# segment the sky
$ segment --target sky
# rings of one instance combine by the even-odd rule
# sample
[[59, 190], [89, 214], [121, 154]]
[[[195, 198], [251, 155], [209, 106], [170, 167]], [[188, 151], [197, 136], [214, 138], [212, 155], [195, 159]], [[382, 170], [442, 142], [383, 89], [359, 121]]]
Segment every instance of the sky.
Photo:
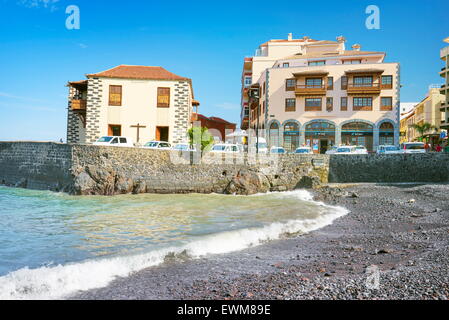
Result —
[[[355, 43], [361, 44], [362, 50], [387, 52], [386, 62], [399, 62], [401, 66], [401, 102], [422, 101], [430, 84], [441, 84], [444, 80], [438, 75], [444, 63], [439, 59], [439, 50], [447, 45], [441, 40], [449, 35], [449, 0], [409, 1], [354, 0], [338, 1], [289, 1], [280, 3], [273, 1], [176, 1], [129, 0], [125, 1], [85, 0], [0, 0], [0, 140], [28, 140], [57, 141], [66, 139], [68, 81], [85, 80], [85, 74], [103, 71], [121, 64], [136, 65], [161, 66], [174, 73], [192, 79], [196, 99], [201, 102], [200, 113], [209, 116], [217, 116], [239, 124], [240, 109], [241, 75], [244, 57], [253, 55], [259, 45], [271, 39], [286, 39], [289, 32], [296, 38], [307, 36], [319, 40], [334, 40], [342, 34], [347, 40], [347, 50]], [[66, 29], [66, 7], [76, 5], [80, 11], [80, 29]], [[365, 11], [369, 5], [376, 5], [380, 11], [380, 29], [366, 29], [365, 22], [369, 15]]]

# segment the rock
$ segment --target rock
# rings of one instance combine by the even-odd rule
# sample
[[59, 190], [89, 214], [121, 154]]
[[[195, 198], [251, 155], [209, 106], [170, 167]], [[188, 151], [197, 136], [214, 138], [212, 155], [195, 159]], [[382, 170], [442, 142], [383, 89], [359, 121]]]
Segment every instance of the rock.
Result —
[[352, 192], [350, 196], [352, 198], [359, 198], [359, 195], [357, 193], [353, 192]]
[[314, 189], [319, 188], [321, 185], [321, 181], [319, 177], [315, 176], [303, 176], [297, 184], [295, 188], [299, 188]]
[[91, 177], [90, 175], [83, 171], [75, 177], [73, 185], [73, 193], [77, 195], [88, 195], [93, 194], [95, 193], [94, 188], [95, 190], [96, 183]]
[[259, 193], [267, 193], [270, 189], [270, 184], [266, 176], [258, 172], [252, 171], [245, 169], [241, 169], [232, 179], [226, 188], [225, 187], [224, 193], [228, 194], [249, 195]]
[[133, 192], [134, 183], [132, 179], [130, 178], [128, 178], [123, 175], [120, 174], [116, 176], [115, 187], [116, 192], [120, 194], [128, 194], [132, 192]]
[[393, 251], [392, 249], [386, 248], [382, 248], [384, 249], [376, 250], [376, 254], [383, 254], [392, 253]]
[[23, 178], [19, 180], [15, 185], [16, 188], [27, 188], [28, 181], [26, 180], [28, 179]]
[[416, 202], [416, 200], [415, 199], [411, 199], [407, 202], [411, 204], [412, 204]]

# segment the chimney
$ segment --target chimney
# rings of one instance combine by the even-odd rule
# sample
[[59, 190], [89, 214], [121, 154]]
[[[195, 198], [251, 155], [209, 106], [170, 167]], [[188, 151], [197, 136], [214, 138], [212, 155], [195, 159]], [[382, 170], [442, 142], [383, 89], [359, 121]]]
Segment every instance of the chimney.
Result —
[[346, 42], [346, 41], [345, 37], [341, 36], [339, 36], [335, 39], [337, 39], [337, 42], [341, 43], [344, 42], [342, 43]]
[[361, 44], [354, 44], [352, 47], [353, 50], [356, 51], [360, 51], [361, 46], [359, 45]]
[[292, 41], [293, 37], [292, 33], [289, 33], [288, 36], [288, 41]]

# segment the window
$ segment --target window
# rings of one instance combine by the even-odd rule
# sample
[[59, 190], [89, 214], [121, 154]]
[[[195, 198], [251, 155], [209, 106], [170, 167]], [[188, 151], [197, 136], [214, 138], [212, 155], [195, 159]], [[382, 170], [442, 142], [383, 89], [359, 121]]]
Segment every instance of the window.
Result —
[[354, 97], [353, 102], [353, 110], [356, 111], [371, 111], [372, 109], [372, 97]]
[[346, 90], [347, 88], [348, 80], [347, 76], [342, 76], [341, 79], [341, 90]]
[[333, 98], [331, 97], [327, 97], [326, 100], [326, 111], [330, 112], [333, 111]]
[[157, 91], [157, 107], [160, 108], [168, 108], [170, 105], [170, 88], [158, 88]]
[[122, 86], [120, 85], [110, 85], [109, 88], [109, 106], [121, 106], [122, 104]]
[[382, 89], [392, 89], [392, 87], [393, 79], [391, 75], [387, 76], [382, 76], [381, 79], [382, 85]]
[[296, 99], [292, 98], [287, 98], [289, 99], [285, 99], [285, 111], [288, 112], [292, 112], [296, 111]]
[[329, 90], [333, 90], [333, 77], [328, 77], [327, 80], [328, 78], [327, 89]]
[[283, 67], [286, 68], [284, 67], [289, 67], [289, 63], [283, 63]]
[[286, 79], [286, 91], [294, 91], [296, 86], [296, 79]]
[[320, 78], [306, 78], [306, 88], [321, 88], [322, 86], [322, 79]]
[[266, 84], [264, 81], [263, 86], [263, 94], [265, 94], [266, 90]]
[[305, 111], [321, 111], [322, 101], [322, 99], [320, 98], [306, 98], [305, 101]]
[[323, 61], [309, 61], [308, 64], [310, 66], [316, 66], [325, 65], [325, 60], [321, 60]]
[[392, 111], [392, 97], [381, 97], [381, 105], [380, 110], [383, 111]]
[[343, 62], [342, 60], [343, 64], [361, 64], [361, 60], [357, 59], [358, 60], [343, 60]]
[[264, 115], [265, 113], [265, 101], [263, 101], [263, 105], [262, 103], [263, 107], [262, 111]]
[[373, 81], [373, 77], [371, 76], [354, 76], [354, 87], [372, 87]]
[[347, 97], [341, 97], [341, 111], [347, 111]]
[[120, 138], [120, 143], [126, 144], [127, 143], [127, 139], [125, 138]]
[[108, 135], [111, 136], [121, 136], [121, 125], [109, 125], [108, 128]]

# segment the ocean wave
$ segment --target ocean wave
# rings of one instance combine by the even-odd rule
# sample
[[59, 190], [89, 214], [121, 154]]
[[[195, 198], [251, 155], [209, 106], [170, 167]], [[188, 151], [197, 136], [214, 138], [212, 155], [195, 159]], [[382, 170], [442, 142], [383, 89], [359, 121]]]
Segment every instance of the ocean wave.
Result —
[[[317, 202], [313, 203], [326, 208], [325, 212], [313, 219], [292, 220], [284, 222], [276, 222], [260, 228], [248, 228], [211, 234], [192, 241], [178, 247], [170, 247], [134, 255], [113, 257], [51, 267], [47, 266], [36, 269], [23, 268], [0, 278], [0, 299], [4, 300], [59, 299], [72, 295], [77, 292], [106, 286], [117, 277], [125, 277], [134, 272], [163, 263], [166, 257], [184, 253], [193, 258], [197, 258], [212, 254], [218, 254], [236, 251], [259, 245], [267, 241], [278, 239], [286, 234], [311, 232], [331, 224], [334, 220], [347, 214], [347, 210], [341, 207], [330, 206]], [[269, 194], [278, 197], [296, 197], [304, 201], [313, 201], [310, 193], [304, 190]]]

